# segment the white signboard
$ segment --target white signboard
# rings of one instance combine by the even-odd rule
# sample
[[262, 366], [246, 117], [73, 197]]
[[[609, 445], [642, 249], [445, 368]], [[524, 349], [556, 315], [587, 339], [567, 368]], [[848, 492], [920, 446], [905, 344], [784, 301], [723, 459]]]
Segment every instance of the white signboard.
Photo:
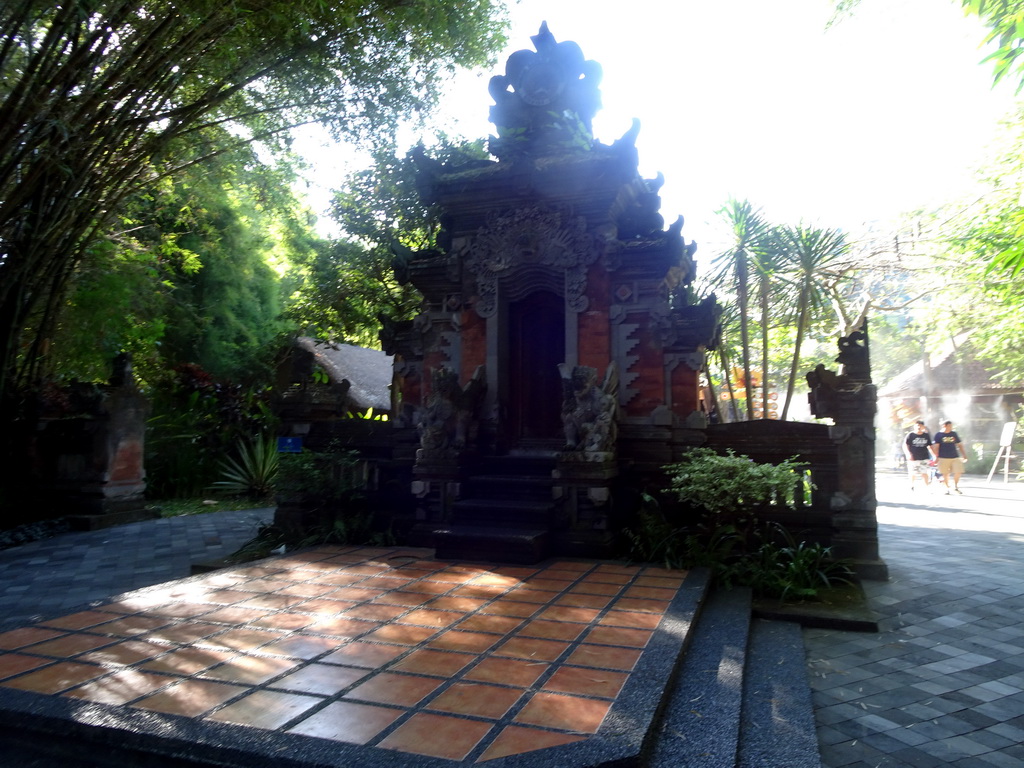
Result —
[[1000, 439], [1000, 447], [1011, 447], [1016, 426], [1016, 422], [1006, 422], [1003, 427]]

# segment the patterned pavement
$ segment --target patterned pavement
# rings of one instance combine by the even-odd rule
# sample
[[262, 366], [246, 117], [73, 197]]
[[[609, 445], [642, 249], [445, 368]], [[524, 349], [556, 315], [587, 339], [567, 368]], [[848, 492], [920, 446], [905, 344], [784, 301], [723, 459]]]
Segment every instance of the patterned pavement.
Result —
[[252, 510], [216, 512], [143, 521], [96, 531], [74, 532], [0, 551], [0, 631], [70, 611], [121, 593], [189, 576], [193, 564], [220, 559], [229, 555], [255, 536], [261, 524], [269, 522], [273, 516], [273, 507]]
[[986, 483], [984, 477], [964, 477], [962, 496], [946, 496], [941, 489], [911, 491], [903, 474], [881, 473], [877, 477], [881, 552], [889, 567], [890, 581], [864, 584], [873, 608], [883, 617], [878, 635], [815, 629], [804, 630], [822, 761], [825, 768], [864, 768], [954, 766], [965, 768], [1016, 767], [1024, 764], [1024, 483]]

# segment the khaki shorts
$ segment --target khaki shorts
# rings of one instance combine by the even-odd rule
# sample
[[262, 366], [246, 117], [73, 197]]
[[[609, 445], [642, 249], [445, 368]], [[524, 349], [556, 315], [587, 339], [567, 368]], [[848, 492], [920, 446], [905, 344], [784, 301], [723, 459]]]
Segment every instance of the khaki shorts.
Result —
[[941, 475], [946, 476], [952, 474], [954, 478], [959, 478], [963, 473], [964, 462], [958, 457], [956, 458], [938, 458], [938, 468]]
[[927, 477], [930, 473], [929, 460], [912, 460], [908, 462], [908, 470], [911, 475], [919, 474]]

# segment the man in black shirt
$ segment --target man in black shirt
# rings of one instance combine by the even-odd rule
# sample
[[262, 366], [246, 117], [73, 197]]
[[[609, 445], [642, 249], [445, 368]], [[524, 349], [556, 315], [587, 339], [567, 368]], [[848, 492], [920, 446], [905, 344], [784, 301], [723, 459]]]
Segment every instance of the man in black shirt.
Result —
[[932, 450], [938, 461], [938, 468], [947, 489], [945, 495], [950, 495], [949, 484], [949, 476], [953, 474], [954, 490], [957, 494], [962, 494], [958, 486], [966, 460], [966, 453], [962, 442], [957, 433], [952, 430], [952, 421], [945, 421], [940, 432], [936, 433], [933, 443]]
[[907, 467], [911, 484], [911, 489], [913, 490], [916, 477], [920, 475], [923, 479], [926, 487], [930, 482], [930, 473], [929, 462], [931, 458], [930, 448], [932, 441], [922, 420], [918, 420], [915, 425], [914, 431], [908, 434], [904, 442], [904, 451], [907, 461]]

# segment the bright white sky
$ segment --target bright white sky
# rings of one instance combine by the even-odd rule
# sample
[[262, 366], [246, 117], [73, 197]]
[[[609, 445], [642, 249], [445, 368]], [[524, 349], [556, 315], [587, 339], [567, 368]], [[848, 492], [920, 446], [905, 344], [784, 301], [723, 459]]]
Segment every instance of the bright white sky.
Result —
[[442, 105], [441, 122], [448, 132], [477, 137], [490, 134], [488, 78], [503, 71], [505, 59], [514, 49], [534, 49], [530, 40], [545, 19], [556, 40], [572, 40], [603, 67], [602, 108], [594, 123], [596, 138], [609, 144], [629, 129], [633, 116], [642, 121], [638, 145], [642, 173], [651, 178], [660, 170], [667, 179], [661, 193], [666, 224], [685, 215], [684, 237], [706, 245], [712, 240], [715, 212], [729, 196], [749, 199], [777, 223], [811, 222], [855, 231], [864, 222], [889, 220], [902, 212], [954, 197], [965, 184], [1014, 99], [1011, 85], [992, 90], [990, 64], [981, 65], [984, 30], [977, 18], [965, 17], [957, 0], [864, 0], [854, 15], [825, 30], [833, 9], [829, 0], [613, 0], [525, 0], [514, 6], [510, 45], [493, 70], [462, 77]]

